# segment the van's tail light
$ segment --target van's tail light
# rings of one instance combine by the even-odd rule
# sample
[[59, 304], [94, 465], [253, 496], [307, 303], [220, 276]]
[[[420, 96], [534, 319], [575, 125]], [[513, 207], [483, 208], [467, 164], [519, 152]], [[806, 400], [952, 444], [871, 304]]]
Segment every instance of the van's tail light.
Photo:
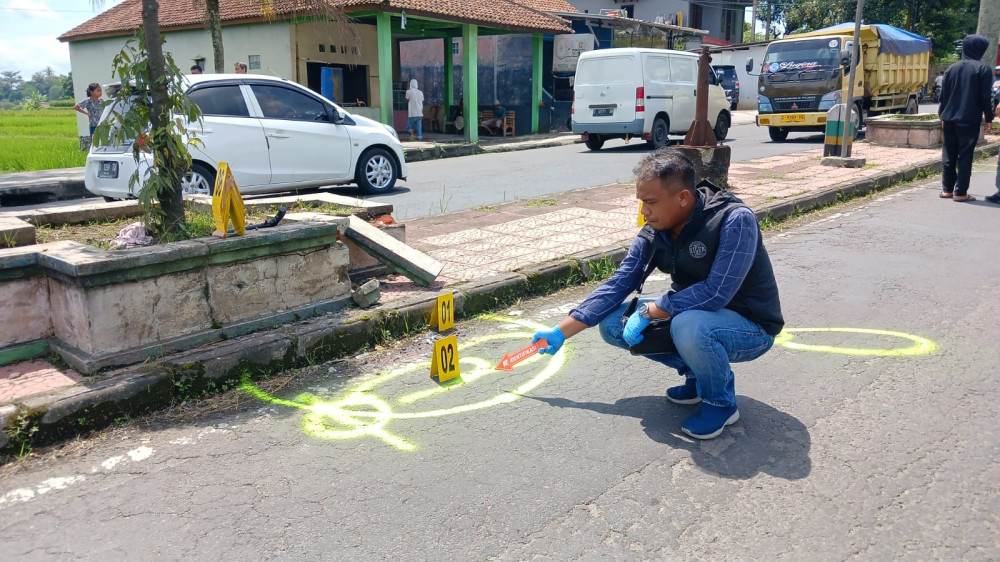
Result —
[[645, 112], [644, 99], [645, 98], [644, 91], [644, 87], [641, 86], [636, 88], [636, 112]]

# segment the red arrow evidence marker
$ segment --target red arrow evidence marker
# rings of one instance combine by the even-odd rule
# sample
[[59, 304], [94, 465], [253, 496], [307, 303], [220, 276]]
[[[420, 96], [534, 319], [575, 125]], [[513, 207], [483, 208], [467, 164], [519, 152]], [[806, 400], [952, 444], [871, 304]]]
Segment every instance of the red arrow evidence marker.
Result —
[[547, 340], [540, 339], [539, 340], [520, 350], [512, 354], [506, 353], [502, 359], [495, 368], [496, 370], [513, 371], [513, 367], [518, 363], [536, 354], [540, 350], [548, 346]]

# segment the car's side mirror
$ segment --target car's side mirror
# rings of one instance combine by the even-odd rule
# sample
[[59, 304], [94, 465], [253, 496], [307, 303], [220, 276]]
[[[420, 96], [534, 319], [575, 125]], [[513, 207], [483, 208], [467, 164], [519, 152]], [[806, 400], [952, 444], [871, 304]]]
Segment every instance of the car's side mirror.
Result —
[[846, 69], [849, 69], [851, 64], [852, 55], [850, 51], [846, 49], [841, 51], [840, 55], [841, 61], [841, 66]]
[[753, 58], [751, 57], [752, 58], [748, 58], [746, 64], [746, 68], [745, 66], [747, 73], [748, 73], [752, 72], [753, 68]]
[[338, 109], [331, 107], [327, 107], [327, 118], [329, 122], [336, 124], [343, 122], [343, 118], [337, 110]]

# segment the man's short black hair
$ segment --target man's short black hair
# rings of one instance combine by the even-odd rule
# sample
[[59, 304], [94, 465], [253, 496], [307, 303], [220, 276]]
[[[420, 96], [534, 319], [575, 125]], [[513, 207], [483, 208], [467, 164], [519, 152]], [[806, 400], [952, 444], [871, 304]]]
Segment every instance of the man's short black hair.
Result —
[[655, 179], [666, 180], [673, 178], [681, 180], [683, 187], [693, 192], [695, 188], [695, 169], [691, 161], [682, 152], [668, 148], [662, 148], [643, 157], [633, 171], [638, 181], [647, 181]]
[[197, 69], [198, 70], [202, 70], [202, 68], [197, 64], [190, 66], [190, 70], [193, 71]]

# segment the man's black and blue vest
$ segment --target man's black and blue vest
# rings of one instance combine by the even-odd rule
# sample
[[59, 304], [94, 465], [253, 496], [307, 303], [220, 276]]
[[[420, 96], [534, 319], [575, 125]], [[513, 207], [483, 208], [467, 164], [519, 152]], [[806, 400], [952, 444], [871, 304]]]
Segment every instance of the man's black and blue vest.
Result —
[[[663, 272], [671, 275], [673, 291], [678, 291], [707, 279], [719, 248], [720, 232], [728, 211], [738, 207], [745, 207], [742, 201], [726, 191], [707, 182], [702, 182], [697, 189], [699, 197], [691, 216], [676, 239], [668, 245], [660, 237], [667, 237], [666, 231], [650, 237], [657, 251], [654, 260], [655, 266]], [[725, 307], [760, 325], [768, 334], [777, 335], [784, 326], [776, 281], [770, 260], [758, 229], [758, 241], [755, 256], [750, 269], [733, 298]]]

